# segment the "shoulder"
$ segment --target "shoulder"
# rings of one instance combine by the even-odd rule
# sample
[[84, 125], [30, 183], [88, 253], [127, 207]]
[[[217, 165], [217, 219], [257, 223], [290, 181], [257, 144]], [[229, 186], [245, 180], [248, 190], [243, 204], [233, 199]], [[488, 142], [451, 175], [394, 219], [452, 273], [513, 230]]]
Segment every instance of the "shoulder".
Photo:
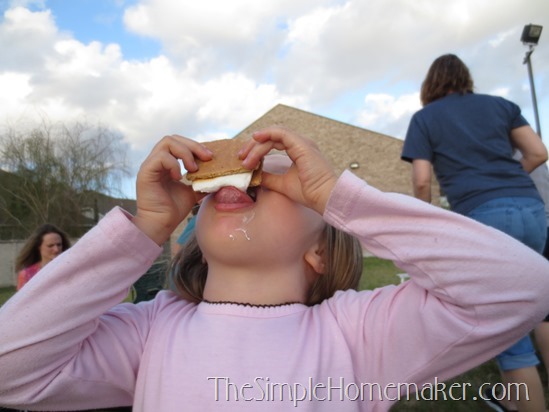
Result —
[[118, 319], [123, 319], [128, 323], [149, 327], [153, 324], [168, 324], [183, 316], [194, 313], [197, 305], [181, 298], [175, 292], [164, 290], [158, 293], [154, 299], [137, 303], [122, 303], [117, 305], [107, 312], [104, 316], [113, 316]]
[[483, 104], [488, 105], [492, 105], [501, 107], [512, 110], [516, 110], [520, 111], [519, 106], [515, 103], [501, 96], [484, 94], [473, 94], [476, 100]]
[[372, 309], [372, 305], [376, 306], [376, 301], [382, 300], [393, 288], [392, 284], [384, 287], [373, 290], [360, 290], [362, 291], [352, 290], [338, 291], [330, 298], [322, 302], [319, 306], [319, 311], [324, 312], [328, 311], [337, 319], [344, 324], [348, 323], [353, 324], [357, 319], [365, 317], [368, 312]]
[[20, 272], [20, 274], [31, 275], [33, 275], [37, 273], [40, 269], [40, 262], [37, 262], [27, 267], [22, 269]]
[[177, 294], [171, 290], [161, 290], [155, 297], [155, 298], [149, 302], [152, 302], [156, 308], [161, 309], [172, 307], [185, 308], [189, 309], [198, 306], [194, 303], [184, 299]]
[[459, 105], [461, 101], [461, 99], [465, 96], [457, 94], [451, 94], [440, 98], [427, 104], [413, 115], [412, 120], [418, 122], [430, 122], [436, 119], [440, 112], [448, 110], [448, 106]]

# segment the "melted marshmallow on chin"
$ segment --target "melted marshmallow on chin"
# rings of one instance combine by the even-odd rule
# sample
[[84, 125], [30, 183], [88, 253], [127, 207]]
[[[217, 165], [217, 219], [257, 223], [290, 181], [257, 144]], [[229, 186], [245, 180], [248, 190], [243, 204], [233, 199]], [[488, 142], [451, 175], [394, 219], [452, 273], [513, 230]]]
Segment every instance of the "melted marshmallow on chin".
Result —
[[222, 176], [210, 179], [199, 179], [192, 181], [192, 186], [194, 191], [208, 193], [217, 192], [221, 187], [232, 186], [243, 192], [246, 191], [250, 183], [252, 176], [252, 172], [245, 172], [226, 176]]

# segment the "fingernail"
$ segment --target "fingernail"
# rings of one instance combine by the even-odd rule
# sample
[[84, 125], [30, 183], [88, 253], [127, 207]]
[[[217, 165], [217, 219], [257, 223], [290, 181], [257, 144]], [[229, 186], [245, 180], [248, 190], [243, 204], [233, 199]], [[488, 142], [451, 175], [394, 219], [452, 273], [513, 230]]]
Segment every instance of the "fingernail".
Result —
[[213, 152], [207, 147], [203, 145], [202, 144], [202, 149], [206, 152], [211, 155], [213, 155]]

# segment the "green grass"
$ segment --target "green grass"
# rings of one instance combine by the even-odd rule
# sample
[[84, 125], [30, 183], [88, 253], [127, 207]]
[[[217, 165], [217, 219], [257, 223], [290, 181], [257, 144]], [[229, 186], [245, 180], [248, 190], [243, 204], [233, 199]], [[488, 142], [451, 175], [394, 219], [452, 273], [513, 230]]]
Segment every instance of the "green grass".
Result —
[[[480, 400], [472, 400], [478, 393], [478, 388], [484, 383], [500, 383], [500, 377], [495, 361], [490, 361], [447, 382], [446, 387], [454, 383], [467, 387], [465, 400], [454, 401], [448, 398], [449, 392], [445, 392], [447, 399], [443, 400], [443, 396], [440, 392], [438, 400], [404, 400], [395, 404], [391, 410], [395, 412], [407, 411], [430, 412], [482, 412], [491, 410]], [[400, 283], [400, 278], [396, 275], [403, 272], [391, 262], [372, 257], [364, 259], [364, 272], [360, 284], [360, 289], [373, 289], [386, 285]], [[0, 306], [15, 293], [15, 288], [0, 288]], [[547, 388], [547, 378], [544, 368], [540, 368], [542, 380]], [[546, 391], [546, 399], [549, 399], [549, 395]]]
[[396, 284], [400, 283], [400, 278], [396, 275], [403, 272], [403, 271], [395, 266], [391, 261], [384, 260], [374, 257], [364, 258], [363, 274], [359, 286], [359, 290], [367, 289], [371, 290], [383, 286], [390, 284]]
[[3, 287], [5, 288], [0, 288], [0, 306], [4, 304], [15, 292], [15, 287]]

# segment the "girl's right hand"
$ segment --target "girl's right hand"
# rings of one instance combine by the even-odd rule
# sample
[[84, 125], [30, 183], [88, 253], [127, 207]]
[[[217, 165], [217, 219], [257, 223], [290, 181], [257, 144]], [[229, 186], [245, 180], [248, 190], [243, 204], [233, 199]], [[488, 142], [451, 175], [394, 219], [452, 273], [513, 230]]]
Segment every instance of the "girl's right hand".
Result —
[[331, 192], [337, 181], [337, 177], [332, 166], [320, 151], [315, 142], [285, 128], [273, 126], [254, 133], [253, 138], [243, 149], [240, 154], [244, 166], [250, 169], [255, 168], [258, 163], [271, 149], [284, 150], [292, 160], [293, 164], [287, 172], [281, 175], [263, 173], [262, 185], [271, 190], [277, 191], [297, 202], [315, 210], [322, 215]]
[[182, 177], [180, 164], [177, 159], [181, 159], [186, 170], [192, 172], [197, 170], [195, 157], [205, 161], [211, 160], [213, 154], [200, 143], [177, 135], [163, 137], [154, 147], [149, 155], [142, 164], [137, 176], [137, 210], [133, 223], [158, 244], [162, 245], [198, 201], [198, 195], [188, 186], [179, 181]]

